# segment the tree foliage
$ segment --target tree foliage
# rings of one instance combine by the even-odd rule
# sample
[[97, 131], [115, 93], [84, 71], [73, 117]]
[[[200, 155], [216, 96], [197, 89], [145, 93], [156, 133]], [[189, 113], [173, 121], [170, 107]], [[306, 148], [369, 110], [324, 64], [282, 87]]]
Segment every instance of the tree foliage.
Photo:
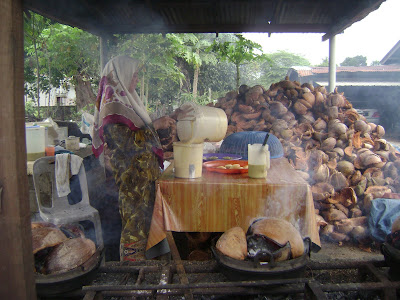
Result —
[[358, 55], [354, 57], [346, 57], [342, 63], [339, 65], [344, 66], [367, 66], [367, 59], [366, 57], [361, 55]]
[[[285, 52], [264, 56], [260, 45], [244, 38], [239, 34], [220, 34], [217, 39], [214, 34], [119, 34], [110, 36], [107, 40], [109, 50], [108, 54], [109, 58], [124, 54], [140, 60], [145, 66], [139, 75], [141, 79], [138, 85], [138, 92], [153, 117], [167, 114], [186, 101], [196, 101], [201, 104], [205, 104], [224, 95], [242, 84], [253, 85], [260, 84], [269, 85], [270, 81], [281, 80], [288, 68], [294, 65], [308, 65], [307, 61], [296, 55]], [[25, 93], [27, 97], [36, 101], [40, 93], [47, 93], [50, 100], [50, 89], [68, 89], [70, 85], [76, 90], [78, 110], [89, 108], [91, 113], [100, 75], [99, 58], [99, 38], [79, 29], [57, 23], [51, 23], [47, 19], [30, 12], [25, 19]], [[27, 111], [32, 118], [39, 118], [39, 111], [43, 114], [46, 109], [37, 110], [36, 114], [32, 112], [32, 102], [27, 102]]]
[[259, 83], [268, 88], [272, 83], [280, 81], [284, 79], [288, 71], [288, 69], [294, 66], [311, 66], [310, 62], [302, 56], [284, 51], [280, 51], [267, 55], [268, 60], [261, 65], [261, 66]]
[[262, 46], [245, 38], [240, 34], [235, 34], [237, 40], [232, 42], [228, 41], [222, 42], [215, 40], [211, 46], [210, 46], [209, 50], [215, 52], [222, 61], [228, 61], [234, 64], [236, 68], [236, 87], [238, 90], [240, 83], [240, 66], [248, 63], [257, 61], [265, 58], [262, 52]]

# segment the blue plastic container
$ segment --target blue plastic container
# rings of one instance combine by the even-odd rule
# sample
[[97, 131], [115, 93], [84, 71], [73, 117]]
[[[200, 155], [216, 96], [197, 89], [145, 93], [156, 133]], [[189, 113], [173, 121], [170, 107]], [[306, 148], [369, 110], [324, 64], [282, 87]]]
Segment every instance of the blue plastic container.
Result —
[[[267, 132], [261, 131], [244, 131], [231, 134], [222, 142], [219, 152], [224, 153], [234, 154], [241, 155], [243, 159], [247, 160], [248, 154], [248, 144], [254, 144], [258, 143], [261, 144], [264, 142]], [[269, 145], [270, 157], [272, 159], [283, 157], [284, 153], [283, 148], [281, 143], [277, 137], [269, 133], [269, 136], [267, 144]]]

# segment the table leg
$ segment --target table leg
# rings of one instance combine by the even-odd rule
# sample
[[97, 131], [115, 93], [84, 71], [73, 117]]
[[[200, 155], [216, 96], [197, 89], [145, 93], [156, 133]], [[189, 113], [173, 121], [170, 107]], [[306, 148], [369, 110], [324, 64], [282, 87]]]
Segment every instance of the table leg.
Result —
[[[173, 237], [172, 232], [168, 231], [167, 231], [166, 235], [167, 235], [168, 244], [169, 244], [171, 252], [172, 258], [176, 265], [178, 275], [182, 284], [189, 284], [189, 283], [183, 264]], [[193, 295], [191, 290], [189, 288], [185, 293], [185, 299], [193, 299]]]

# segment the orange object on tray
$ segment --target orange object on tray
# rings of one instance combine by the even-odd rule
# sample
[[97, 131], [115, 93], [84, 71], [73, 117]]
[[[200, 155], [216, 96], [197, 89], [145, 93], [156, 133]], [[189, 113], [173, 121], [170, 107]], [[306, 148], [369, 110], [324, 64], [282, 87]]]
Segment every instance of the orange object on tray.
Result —
[[[248, 171], [248, 161], [240, 160], [220, 160], [218, 161], [213, 161], [205, 162], [204, 161], [203, 166], [207, 171], [221, 173], [226, 174], [230, 174], [247, 173]], [[228, 167], [224, 169], [222, 168], [217, 168], [219, 167], [223, 167], [235, 165], [235, 164], [240, 166], [242, 168], [228, 168]]]
[[45, 155], [48, 156], [54, 156], [55, 154], [55, 147], [45, 147]]
[[225, 175], [203, 170], [202, 177], [193, 179], [174, 178], [173, 163], [165, 170], [157, 182], [157, 191], [147, 246], [147, 250], [161, 242], [166, 236], [166, 231], [189, 232], [224, 232], [229, 229], [237, 226], [241, 227], [246, 231], [253, 220], [260, 217], [270, 217], [281, 218], [291, 223], [301, 234], [303, 238], [310, 237], [314, 244], [320, 246], [320, 242], [316, 220], [314, 205], [310, 186], [298, 174], [285, 158], [271, 159], [271, 164], [267, 178], [255, 179], [249, 178], [247, 173]]

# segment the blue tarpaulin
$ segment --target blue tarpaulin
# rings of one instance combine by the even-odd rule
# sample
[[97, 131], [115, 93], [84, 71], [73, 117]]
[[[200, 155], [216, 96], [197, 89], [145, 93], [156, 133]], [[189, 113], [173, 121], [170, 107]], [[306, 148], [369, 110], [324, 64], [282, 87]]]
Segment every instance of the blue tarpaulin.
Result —
[[391, 228], [394, 221], [397, 217], [400, 217], [400, 199], [395, 199], [377, 198], [372, 201], [370, 213], [368, 221], [368, 226], [372, 237], [381, 242], [384, 242], [387, 235], [391, 233]]

